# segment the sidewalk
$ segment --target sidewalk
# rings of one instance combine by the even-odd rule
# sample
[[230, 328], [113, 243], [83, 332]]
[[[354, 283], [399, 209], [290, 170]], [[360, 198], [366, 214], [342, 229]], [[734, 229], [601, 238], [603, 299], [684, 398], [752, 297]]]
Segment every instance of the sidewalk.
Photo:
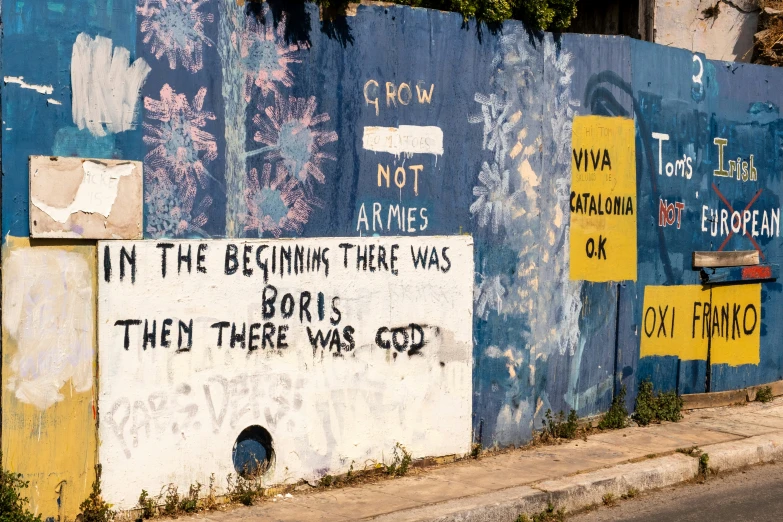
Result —
[[255, 506], [207, 513], [184, 519], [218, 522], [237, 521], [325, 522], [372, 520], [381, 522], [458, 521], [514, 521], [519, 514], [540, 512], [550, 502], [569, 511], [600, 502], [607, 492], [619, 497], [632, 489], [643, 491], [693, 479], [698, 473], [698, 459], [675, 451], [696, 446], [709, 455], [709, 466], [716, 471], [724, 471], [783, 458], [783, 397], [767, 404], [751, 403], [743, 406], [687, 411], [682, 422], [633, 428], [601, 433], [560, 445], [521, 450], [428, 468], [411, 476], [359, 486], [325, 490], [262, 502]]

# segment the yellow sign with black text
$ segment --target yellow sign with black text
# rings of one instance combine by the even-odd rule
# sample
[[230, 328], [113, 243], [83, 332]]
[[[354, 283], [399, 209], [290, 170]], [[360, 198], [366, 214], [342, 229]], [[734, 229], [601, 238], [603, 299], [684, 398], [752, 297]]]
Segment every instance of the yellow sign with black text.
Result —
[[572, 172], [570, 200], [570, 279], [599, 282], [637, 279], [637, 240], [636, 221], [637, 215], [635, 153], [635, 128], [633, 119], [615, 117], [579, 116], [574, 119], [572, 133]]
[[741, 284], [706, 288], [699, 285], [667, 286], [649, 286], [645, 287], [640, 331], [641, 341], [640, 357], [653, 356], [676, 356], [683, 360], [707, 360], [709, 350], [711, 365], [726, 364], [733, 366], [759, 363], [761, 319], [761, 284]]

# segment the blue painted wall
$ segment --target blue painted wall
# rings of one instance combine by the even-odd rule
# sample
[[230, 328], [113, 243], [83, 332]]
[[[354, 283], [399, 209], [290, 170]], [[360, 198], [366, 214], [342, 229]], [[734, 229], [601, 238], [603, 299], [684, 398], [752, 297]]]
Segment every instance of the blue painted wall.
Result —
[[[3, 236], [29, 236], [27, 156], [42, 154], [132, 159], [145, 161], [145, 237], [253, 237], [472, 234], [475, 239], [473, 438], [486, 446], [524, 443], [541, 424], [545, 411], [576, 409], [581, 417], [605, 411], [618, 387], [626, 385], [631, 406], [639, 379], [652, 378], [657, 388], [689, 393], [705, 391], [706, 363], [661, 356], [639, 359], [639, 326], [645, 285], [697, 284], [699, 275], [689, 267], [692, 250], [716, 250], [725, 238], [702, 232], [702, 205], [721, 208], [720, 192], [733, 208], [745, 208], [758, 193], [753, 208], [779, 208], [780, 180], [783, 169], [783, 70], [711, 61], [689, 52], [616, 37], [534, 34], [512, 21], [496, 33], [463, 21], [461, 15], [400, 7], [359, 7], [356, 15], [330, 23], [320, 22], [315, 6], [284, 14], [274, 6], [241, 7], [235, 2], [170, 0], [168, 10], [155, 0], [82, 0], [71, 2], [4, 0], [3, 76], [23, 77], [27, 83], [54, 86], [51, 96], [7, 82], [2, 89]], [[572, 120], [590, 114], [636, 119], [638, 275], [637, 282], [595, 283], [568, 280], [568, 234]], [[71, 49], [78, 33], [107, 36], [153, 68], [142, 89], [136, 128], [99, 138], [77, 129], [71, 116]], [[776, 282], [763, 284], [760, 365], [712, 367], [711, 390], [725, 390], [782, 379], [781, 286]], [[435, 125], [444, 131], [444, 155], [395, 156], [362, 149], [364, 126]], [[715, 136], [729, 139], [730, 157], [755, 155], [758, 182], [715, 181], [712, 171], [717, 168]], [[659, 148], [652, 132], [671, 136], [661, 147], [666, 162], [690, 155], [694, 171], [690, 179], [658, 174]], [[737, 234], [724, 247], [730, 250], [759, 249], [767, 262], [779, 262], [780, 238], [757, 238], [757, 246]], [[660, 228], [657, 223], [659, 198], [685, 203], [681, 228]], [[378, 186], [378, 164], [408, 169], [404, 188]], [[415, 219], [401, 229], [396, 217], [388, 219], [390, 205], [397, 205]], [[409, 102], [385, 103], [387, 82]], [[415, 190], [411, 165], [422, 165]], [[381, 205], [381, 224], [372, 219], [375, 205]], [[430, 92], [432, 101], [420, 100], [416, 90]]]

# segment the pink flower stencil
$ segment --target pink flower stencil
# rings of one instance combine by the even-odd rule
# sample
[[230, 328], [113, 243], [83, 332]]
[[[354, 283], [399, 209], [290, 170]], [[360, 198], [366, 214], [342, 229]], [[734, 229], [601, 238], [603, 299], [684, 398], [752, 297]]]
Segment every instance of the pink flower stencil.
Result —
[[241, 67], [245, 77], [244, 92], [245, 101], [249, 102], [251, 98], [252, 86], [255, 85], [260, 88], [265, 97], [270, 91], [278, 94], [277, 82], [289, 88], [293, 85], [293, 75], [289, 68], [289, 63], [302, 63], [293, 56], [299, 48], [295, 45], [286, 45], [284, 41], [285, 23], [285, 16], [280, 20], [275, 30], [267, 5], [263, 4], [263, 21], [256, 15], [247, 16], [244, 27], [239, 33], [235, 32], [231, 35], [232, 44], [238, 48]]
[[178, 56], [185, 68], [191, 72], [197, 72], [203, 68], [203, 45], [212, 46], [214, 42], [205, 35], [204, 24], [213, 22], [214, 16], [210, 13], [202, 13], [198, 9], [210, 0], [140, 0], [136, 11], [142, 18], [140, 30], [144, 35], [143, 42], [150, 45], [151, 52], [159, 60], [165, 53], [171, 69], [176, 69]]
[[326, 178], [321, 168], [324, 159], [336, 160], [335, 156], [321, 151], [322, 146], [338, 140], [337, 132], [315, 129], [319, 124], [329, 121], [330, 117], [326, 113], [315, 115], [316, 107], [315, 97], [303, 98], [275, 96], [275, 104], [267, 107], [259, 103], [258, 107], [266, 117], [259, 113], [252, 120], [259, 129], [252, 139], [267, 146], [245, 154], [249, 156], [266, 153], [266, 160], [274, 162], [282, 162], [290, 173], [301, 181], [306, 183], [311, 177], [323, 184]]
[[[160, 123], [143, 123], [144, 133], [143, 142], [153, 147], [145, 157], [145, 166], [157, 185], [158, 193], [169, 192], [169, 199], [174, 198], [168, 207], [189, 214], [193, 208], [198, 188], [206, 189], [211, 177], [205, 166], [217, 157], [217, 144], [214, 136], [203, 129], [208, 120], [215, 120], [215, 114], [203, 110], [207, 90], [203, 86], [195, 96], [191, 105], [184, 94], [177, 94], [167, 83], [161, 90], [161, 100], [155, 100], [145, 96], [144, 105], [149, 119], [156, 120]], [[187, 220], [192, 225], [200, 227], [206, 223], [206, 216]], [[203, 198], [201, 206], [206, 201], [208, 206], [212, 201], [208, 198]], [[176, 187], [171, 189], [170, 184]]]
[[272, 164], [266, 163], [263, 168], [262, 175], [260, 179], [256, 168], [251, 169], [247, 176], [247, 187], [244, 194], [249, 213], [246, 218], [245, 231], [253, 230], [257, 231], [260, 238], [266, 231], [278, 238], [283, 232], [290, 231], [301, 233], [303, 226], [308, 220], [312, 211], [312, 204], [319, 204], [308, 200], [300, 183], [294, 178], [289, 176], [284, 166], [279, 164], [276, 168], [276, 175], [272, 179]]

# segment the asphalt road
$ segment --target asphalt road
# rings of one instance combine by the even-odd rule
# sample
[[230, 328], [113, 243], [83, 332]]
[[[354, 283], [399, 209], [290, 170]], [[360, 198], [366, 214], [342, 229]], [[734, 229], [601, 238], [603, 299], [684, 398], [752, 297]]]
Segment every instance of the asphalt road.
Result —
[[783, 521], [783, 462], [750, 468], [744, 471], [710, 477], [706, 483], [683, 485], [643, 494], [633, 499], [619, 501], [615, 507], [601, 507], [593, 511], [568, 517], [568, 522], [720, 522], [737, 521], [750, 522]]

